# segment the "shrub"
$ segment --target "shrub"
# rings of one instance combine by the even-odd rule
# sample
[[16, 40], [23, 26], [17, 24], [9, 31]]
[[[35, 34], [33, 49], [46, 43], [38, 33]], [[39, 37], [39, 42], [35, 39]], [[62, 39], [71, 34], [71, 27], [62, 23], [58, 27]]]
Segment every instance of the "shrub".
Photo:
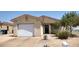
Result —
[[77, 37], [77, 35], [75, 34], [70, 33], [69, 36], [70, 37]]
[[45, 35], [44, 38], [44, 40], [47, 40], [47, 35]]
[[51, 34], [55, 34], [59, 31], [55, 29], [51, 31]]
[[61, 31], [63, 32], [59, 32], [55, 35], [60, 39], [67, 39], [69, 35], [69, 32], [65, 31]]

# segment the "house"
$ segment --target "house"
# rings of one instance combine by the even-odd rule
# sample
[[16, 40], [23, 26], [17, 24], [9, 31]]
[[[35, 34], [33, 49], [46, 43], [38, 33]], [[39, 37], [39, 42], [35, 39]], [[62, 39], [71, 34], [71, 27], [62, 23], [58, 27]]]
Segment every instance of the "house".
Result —
[[19, 16], [11, 20], [13, 23], [14, 21], [14, 34], [18, 36], [32, 36], [36, 37], [41, 36], [45, 34], [51, 34], [51, 24], [59, 20], [57, 20], [57, 19], [46, 16], [42, 16], [38, 17], [26, 14]]
[[8, 22], [0, 22], [0, 29], [3, 35], [4, 34], [12, 34], [13, 32], [13, 24]]

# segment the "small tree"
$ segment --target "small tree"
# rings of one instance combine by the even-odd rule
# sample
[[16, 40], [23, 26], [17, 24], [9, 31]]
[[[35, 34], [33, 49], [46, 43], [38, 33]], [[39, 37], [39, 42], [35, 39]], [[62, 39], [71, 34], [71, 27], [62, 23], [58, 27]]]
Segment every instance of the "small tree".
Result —
[[76, 17], [75, 21], [75, 25], [74, 23], [73, 27], [79, 26], [79, 17]]
[[63, 15], [61, 22], [61, 25], [65, 27], [65, 28], [70, 30], [71, 34], [72, 32], [72, 27], [75, 26], [79, 25], [79, 23], [78, 14], [75, 12], [68, 12], [70, 13], [65, 13], [67, 14]]
[[53, 34], [57, 32], [59, 30], [60, 26], [60, 22], [59, 21], [51, 24], [51, 29]]

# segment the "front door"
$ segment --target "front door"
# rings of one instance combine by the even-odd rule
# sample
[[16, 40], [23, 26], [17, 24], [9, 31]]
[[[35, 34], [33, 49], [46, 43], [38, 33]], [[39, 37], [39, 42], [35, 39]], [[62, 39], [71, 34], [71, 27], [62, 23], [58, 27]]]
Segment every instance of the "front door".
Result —
[[49, 34], [49, 25], [44, 25], [44, 34]]

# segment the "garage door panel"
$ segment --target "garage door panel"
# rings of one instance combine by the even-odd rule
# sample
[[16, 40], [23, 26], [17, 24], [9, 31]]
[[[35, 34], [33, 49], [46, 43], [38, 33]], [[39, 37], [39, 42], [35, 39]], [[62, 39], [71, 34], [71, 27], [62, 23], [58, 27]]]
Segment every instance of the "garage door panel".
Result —
[[17, 32], [17, 35], [20, 36], [33, 36], [33, 33], [34, 29], [33, 24], [21, 24], [20, 23], [19, 28]]

